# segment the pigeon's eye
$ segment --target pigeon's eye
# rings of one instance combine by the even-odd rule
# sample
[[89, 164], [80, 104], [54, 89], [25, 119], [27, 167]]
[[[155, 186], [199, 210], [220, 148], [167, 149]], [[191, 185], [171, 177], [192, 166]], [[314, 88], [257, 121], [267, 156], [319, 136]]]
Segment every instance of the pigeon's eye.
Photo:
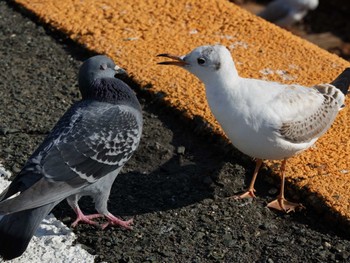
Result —
[[203, 58], [199, 58], [198, 57], [197, 62], [199, 65], [202, 65], [207, 61]]
[[106, 70], [108, 67], [108, 65], [104, 63], [100, 65], [100, 69], [102, 70]]

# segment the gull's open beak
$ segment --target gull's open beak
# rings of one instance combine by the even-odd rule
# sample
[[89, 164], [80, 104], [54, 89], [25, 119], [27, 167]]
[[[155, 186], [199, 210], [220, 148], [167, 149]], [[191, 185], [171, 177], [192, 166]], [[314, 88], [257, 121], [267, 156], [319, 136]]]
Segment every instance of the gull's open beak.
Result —
[[159, 57], [166, 57], [174, 60], [172, 61], [166, 61], [157, 63], [157, 64], [164, 65], [174, 65], [182, 67], [188, 65], [188, 63], [184, 61], [182, 57], [174, 55], [168, 54], [160, 54], [156, 56]]

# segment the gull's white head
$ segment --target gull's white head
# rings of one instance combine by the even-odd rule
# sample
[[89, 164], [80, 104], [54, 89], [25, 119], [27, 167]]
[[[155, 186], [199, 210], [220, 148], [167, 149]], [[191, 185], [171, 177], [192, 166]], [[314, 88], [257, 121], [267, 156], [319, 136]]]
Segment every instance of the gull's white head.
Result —
[[230, 53], [228, 49], [221, 45], [208, 45], [206, 46], [201, 46], [196, 48], [188, 54], [183, 56], [178, 56], [167, 54], [161, 54], [157, 56], [172, 58], [174, 60], [172, 61], [161, 62], [157, 64], [168, 65], [174, 65], [179, 66], [187, 70], [196, 76], [205, 83], [211, 79], [216, 75], [225, 74], [229, 72], [236, 72], [234, 64]]

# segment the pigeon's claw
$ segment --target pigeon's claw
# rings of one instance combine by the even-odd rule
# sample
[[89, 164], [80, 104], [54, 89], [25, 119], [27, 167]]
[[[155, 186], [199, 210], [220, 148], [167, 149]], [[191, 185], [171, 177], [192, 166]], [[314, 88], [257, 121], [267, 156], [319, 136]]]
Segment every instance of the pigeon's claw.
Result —
[[85, 215], [82, 213], [80, 209], [76, 211], [77, 215], [77, 217], [75, 221], [70, 225], [73, 227], [75, 227], [81, 222], [88, 224], [98, 226], [96, 225], [100, 225], [96, 222], [92, 221], [92, 219], [98, 218], [104, 216], [100, 214]]
[[120, 226], [126, 229], [131, 230], [132, 230], [133, 219], [132, 219], [125, 221], [120, 219], [116, 217], [110, 213], [106, 215], [106, 216], [109, 222], [102, 225], [102, 229], [104, 229], [108, 226], [110, 225], [115, 226], [115, 225]]

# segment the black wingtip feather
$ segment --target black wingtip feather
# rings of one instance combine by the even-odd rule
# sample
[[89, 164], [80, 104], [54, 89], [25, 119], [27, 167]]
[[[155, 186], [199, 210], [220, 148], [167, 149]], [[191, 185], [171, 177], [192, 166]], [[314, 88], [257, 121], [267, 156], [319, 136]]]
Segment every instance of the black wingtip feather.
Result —
[[346, 68], [335, 80], [330, 83], [340, 90], [345, 95], [347, 95], [350, 84], [350, 68]]

